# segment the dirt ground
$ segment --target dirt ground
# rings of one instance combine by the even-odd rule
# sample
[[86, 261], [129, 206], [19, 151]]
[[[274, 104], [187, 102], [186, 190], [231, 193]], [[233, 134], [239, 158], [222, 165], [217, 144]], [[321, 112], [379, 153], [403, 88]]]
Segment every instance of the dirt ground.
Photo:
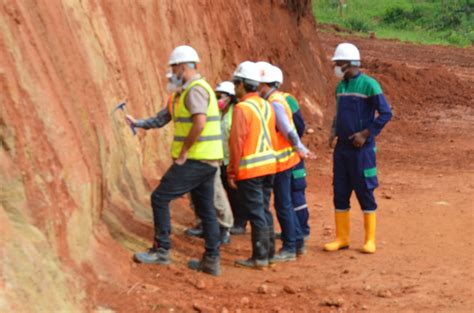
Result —
[[[474, 65], [474, 50], [409, 44], [393, 41], [350, 38], [362, 51], [364, 70], [378, 79], [394, 109], [394, 118], [378, 139], [378, 162], [380, 186], [376, 193], [378, 203], [377, 254], [365, 255], [358, 251], [363, 243], [362, 214], [357, 203], [353, 198], [351, 245], [349, 250], [331, 253], [322, 252], [322, 245], [334, 237], [331, 178], [331, 151], [322, 142], [311, 146], [319, 159], [308, 162], [309, 182], [307, 198], [310, 207], [312, 234], [307, 244], [308, 253], [296, 262], [280, 265], [266, 271], [246, 270], [232, 266], [235, 259], [250, 256], [250, 235], [234, 236], [230, 245], [222, 247], [222, 275], [217, 278], [187, 270], [186, 265], [188, 258], [200, 256], [203, 248], [201, 240], [184, 237], [183, 232], [193, 221], [185, 199], [176, 202], [172, 213], [175, 226], [173, 264], [167, 267], [143, 265], [134, 265], [125, 285], [112, 285], [104, 281], [100, 282], [92, 300], [99, 313], [109, 309], [119, 312], [301, 312], [472, 312], [474, 308], [473, 228], [474, 172], [474, 105], [473, 101]], [[348, 40], [322, 31], [319, 35], [328, 57], [339, 41]], [[151, 224], [147, 231], [152, 238]]]

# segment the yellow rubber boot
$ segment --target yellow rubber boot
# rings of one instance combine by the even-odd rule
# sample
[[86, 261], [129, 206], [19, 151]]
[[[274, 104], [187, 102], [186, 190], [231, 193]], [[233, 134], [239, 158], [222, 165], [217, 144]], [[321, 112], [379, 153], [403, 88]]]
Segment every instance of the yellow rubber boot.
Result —
[[376, 249], [375, 241], [376, 221], [376, 216], [375, 212], [373, 213], [364, 214], [364, 218], [365, 238], [365, 243], [362, 250], [363, 253], [375, 253]]
[[341, 249], [345, 249], [349, 247], [350, 220], [350, 215], [349, 210], [345, 212], [337, 212], [337, 210], [335, 214], [336, 228], [336, 239], [332, 242], [328, 243], [324, 245], [324, 251], [336, 251]]

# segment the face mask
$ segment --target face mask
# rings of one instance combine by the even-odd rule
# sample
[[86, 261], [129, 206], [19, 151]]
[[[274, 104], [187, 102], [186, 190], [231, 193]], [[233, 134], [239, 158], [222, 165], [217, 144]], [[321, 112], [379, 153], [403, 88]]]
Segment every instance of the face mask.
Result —
[[[183, 80], [183, 73], [179, 74], [173, 73], [173, 71], [171, 67], [169, 67], [166, 76], [168, 79], [168, 86], [172, 89], [178, 88], [182, 87], [184, 83]], [[178, 73], [179, 71], [182, 68], [178, 68]]]
[[168, 83], [166, 89], [168, 93], [178, 92], [180, 89], [180, 87], [179, 87], [173, 83], [169, 82]]
[[175, 74], [171, 74], [173, 75], [170, 78], [170, 83], [176, 85], [174, 86], [181, 87], [183, 84], [183, 77], [177, 77], [179, 76]]
[[335, 66], [334, 69], [335, 76], [338, 78], [343, 78], [345, 74], [345, 71], [343, 71], [341, 66]]
[[218, 100], [218, 106], [220, 110], [221, 110], [225, 109], [229, 101], [229, 98], [227, 97], [223, 97]]

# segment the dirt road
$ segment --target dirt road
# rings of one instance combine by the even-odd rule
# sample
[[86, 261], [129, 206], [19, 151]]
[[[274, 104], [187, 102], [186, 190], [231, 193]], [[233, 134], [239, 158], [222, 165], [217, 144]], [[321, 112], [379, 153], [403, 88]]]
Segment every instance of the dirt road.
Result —
[[[307, 243], [308, 253], [296, 262], [280, 265], [267, 271], [254, 271], [235, 268], [232, 263], [236, 259], [250, 255], [250, 235], [231, 238], [233, 243], [222, 248], [222, 276], [215, 278], [189, 271], [186, 267], [187, 258], [200, 255], [203, 242], [183, 236], [184, 228], [192, 225], [190, 210], [184, 200], [176, 203], [172, 214], [175, 225], [174, 244], [174, 265], [167, 267], [135, 265], [125, 285], [112, 285], [102, 281], [93, 300], [98, 308], [108, 308], [120, 312], [189, 312], [194, 310], [204, 312], [470, 312], [474, 309], [473, 227], [474, 191], [474, 109], [472, 84], [474, 80], [474, 50], [406, 44], [395, 41], [356, 39], [353, 42], [361, 48], [366, 72], [375, 76], [381, 83], [394, 109], [395, 116], [378, 140], [378, 160], [380, 187], [376, 193], [379, 205], [377, 237], [378, 249], [376, 255], [363, 255], [358, 250], [363, 244], [362, 214], [354, 198], [352, 212], [351, 249], [334, 253], [324, 253], [321, 246], [334, 235], [331, 183], [331, 153], [322, 142], [314, 148], [319, 157], [317, 161], [309, 162], [309, 179], [308, 200], [311, 210], [312, 237]], [[330, 33], [319, 33], [328, 56], [340, 40], [347, 40]], [[149, 227], [148, 232], [151, 239], [153, 229]]]

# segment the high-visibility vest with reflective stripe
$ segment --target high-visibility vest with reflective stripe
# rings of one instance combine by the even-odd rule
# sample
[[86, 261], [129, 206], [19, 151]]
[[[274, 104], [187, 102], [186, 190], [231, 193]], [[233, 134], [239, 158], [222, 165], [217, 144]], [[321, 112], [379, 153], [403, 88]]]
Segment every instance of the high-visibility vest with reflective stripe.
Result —
[[[276, 139], [273, 143], [274, 148], [277, 161], [277, 172], [281, 172], [291, 168], [300, 162], [301, 159], [294, 149], [289, 141], [285, 138], [281, 132], [276, 131]], [[279, 91], [275, 91], [269, 96], [268, 101], [271, 103], [276, 102], [280, 103], [283, 107], [292, 127], [296, 131], [295, 126], [293, 120], [293, 115], [291, 109], [288, 104], [283, 94]]]
[[258, 96], [253, 96], [243, 101], [238, 103], [236, 107], [243, 111], [249, 131], [248, 135], [244, 144], [238, 171], [236, 174], [236, 180], [241, 180], [264, 176], [276, 173], [276, 160], [272, 144], [276, 135], [275, 130], [275, 114], [270, 104], [265, 100]]
[[220, 122], [220, 115], [215, 94], [210, 85], [203, 79], [197, 79], [189, 84], [189, 85], [179, 96], [175, 94], [171, 94], [168, 104], [168, 109], [174, 121], [174, 137], [171, 148], [171, 153], [173, 158], [178, 158], [184, 143], [192, 127], [192, 116], [186, 107], [185, 102], [186, 97], [190, 89], [195, 86], [201, 86], [209, 95], [209, 100], [205, 127], [197, 140], [188, 151], [188, 159], [201, 160], [219, 160], [223, 158], [222, 137]]

